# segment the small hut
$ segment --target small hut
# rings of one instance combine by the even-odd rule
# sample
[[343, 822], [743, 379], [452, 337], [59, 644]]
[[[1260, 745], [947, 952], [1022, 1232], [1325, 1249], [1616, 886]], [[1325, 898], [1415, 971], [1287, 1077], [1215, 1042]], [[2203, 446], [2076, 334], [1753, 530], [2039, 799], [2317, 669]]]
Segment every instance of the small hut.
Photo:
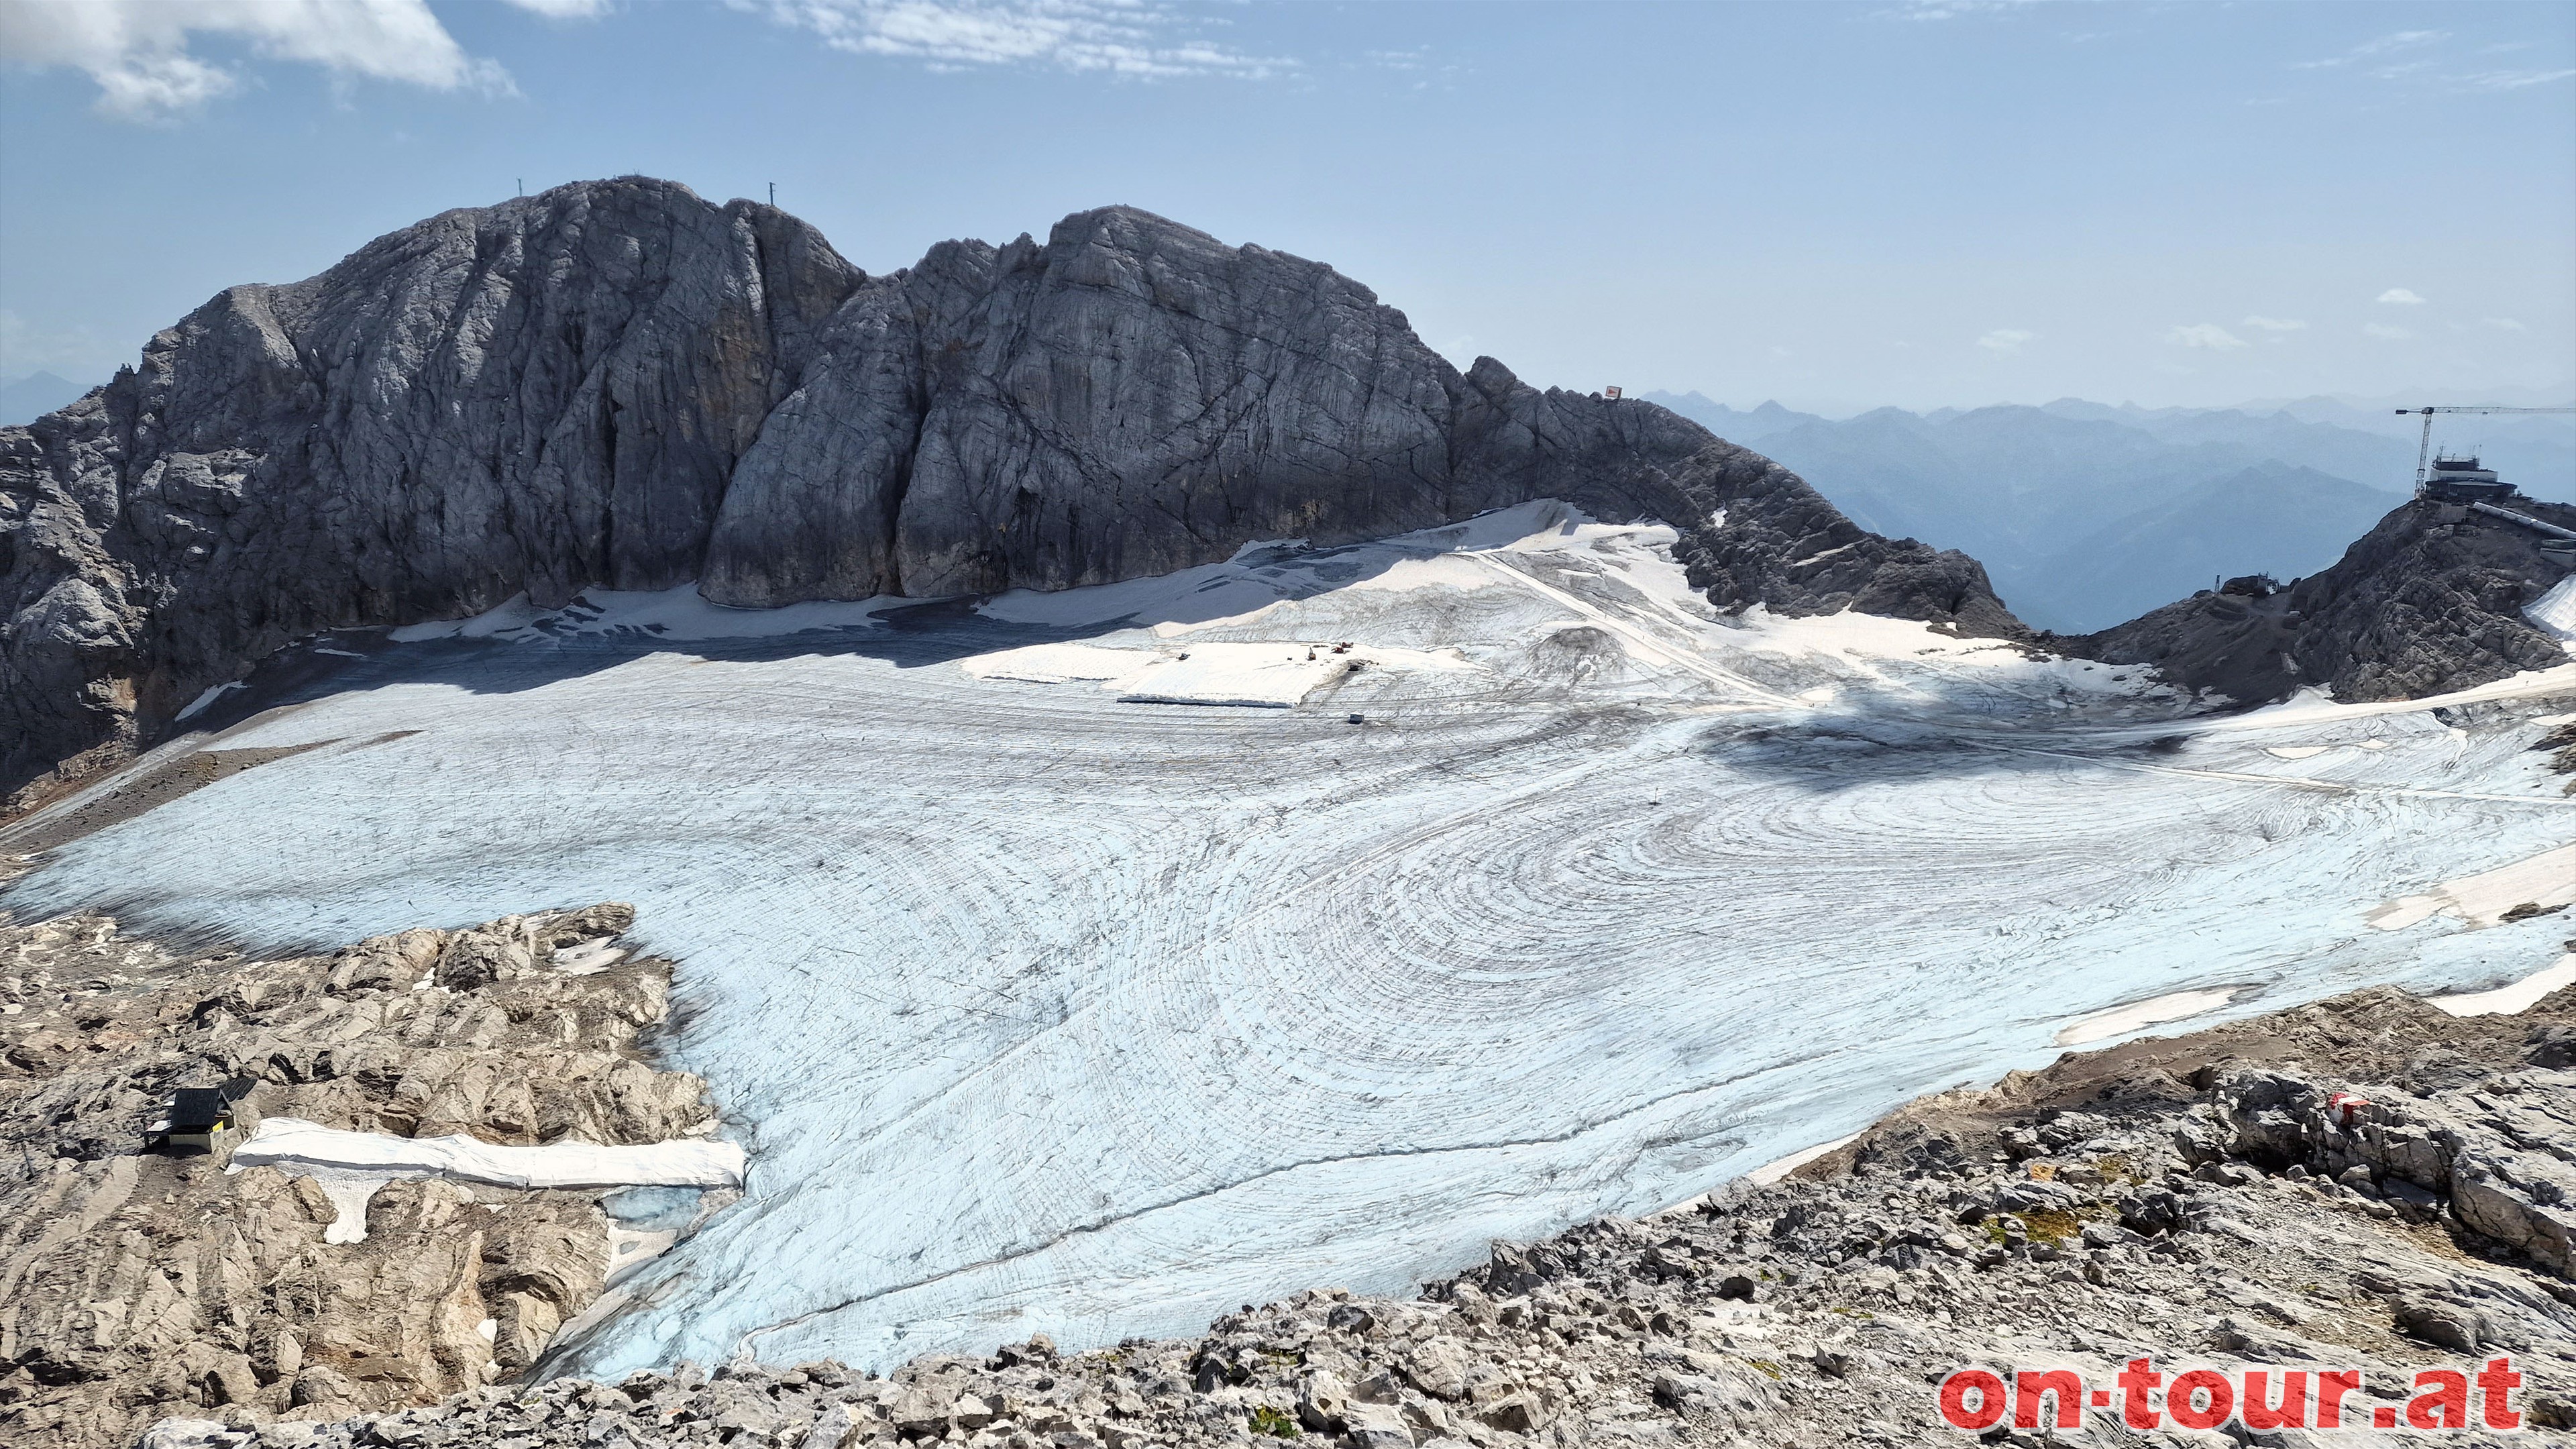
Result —
[[145, 1151], [186, 1152], [211, 1152], [232, 1128], [232, 1101], [223, 1088], [178, 1088], [166, 1118], [145, 1129]]

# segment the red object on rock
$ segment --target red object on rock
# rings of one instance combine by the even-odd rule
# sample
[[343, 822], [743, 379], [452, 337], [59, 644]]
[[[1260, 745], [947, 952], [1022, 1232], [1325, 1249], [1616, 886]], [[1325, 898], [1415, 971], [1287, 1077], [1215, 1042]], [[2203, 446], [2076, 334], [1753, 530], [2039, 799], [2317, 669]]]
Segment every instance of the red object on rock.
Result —
[[2331, 1097], [2328, 1104], [2330, 1112], [2337, 1114], [2340, 1126], [2348, 1130], [2354, 1126], [2354, 1116], [2356, 1109], [2371, 1106], [2370, 1099], [2356, 1094], [2338, 1092]]

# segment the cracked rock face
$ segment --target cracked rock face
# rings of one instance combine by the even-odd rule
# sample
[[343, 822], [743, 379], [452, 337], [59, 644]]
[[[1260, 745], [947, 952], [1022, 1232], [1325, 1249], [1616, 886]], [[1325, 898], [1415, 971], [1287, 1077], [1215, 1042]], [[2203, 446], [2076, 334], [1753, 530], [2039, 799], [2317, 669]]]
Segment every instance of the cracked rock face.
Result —
[[1653, 405], [1530, 388], [1490, 358], [1461, 375], [1367, 289], [1316, 262], [1211, 237], [1128, 207], [1075, 214], [1041, 243], [943, 242], [910, 271], [869, 279], [794, 218], [744, 201], [713, 207], [673, 184], [629, 177], [439, 216], [385, 237], [305, 283], [232, 288], [150, 343], [139, 367], [64, 411], [0, 434], [0, 791], [76, 780], [157, 739], [190, 701], [287, 641], [320, 630], [470, 616], [523, 593], [552, 606], [589, 587], [654, 590], [696, 580], [715, 602], [749, 606], [894, 593], [918, 597], [1102, 583], [1222, 560], [1253, 539], [1379, 537], [1547, 496], [1617, 519], [1656, 516], [1685, 531], [1678, 555], [1715, 603], [1805, 613], [1853, 607], [2007, 636], [2021, 633], [1972, 559], [1862, 532], [1789, 472]]
[[[597, 1191], [533, 1191], [431, 1178], [360, 1179], [257, 1166], [226, 1172], [229, 1151], [267, 1115], [395, 1136], [468, 1135], [499, 1143], [664, 1141], [712, 1124], [703, 1081], [641, 1060], [638, 1036], [665, 1015], [669, 964], [618, 960], [607, 943], [632, 924], [632, 909], [615, 905], [371, 939], [333, 954], [273, 962], [181, 951], [121, 936], [104, 916], [0, 926], [0, 1206], [0, 1442], [111, 1446], [166, 1416], [248, 1425], [283, 1415], [330, 1418], [424, 1402], [527, 1371], [563, 1326], [602, 1294], [613, 1240]], [[239, 1096], [232, 1138], [210, 1156], [140, 1155], [140, 1130], [178, 1087], [228, 1083]]]
[[660, 588], [694, 579], [734, 464], [799, 377], [815, 331], [862, 280], [810, 227], [764, 205], [710, 206], [673, 183], [630, 180], [567, 187], [486, 209], [451, 211], [377, 240], [323, 274], [290, 286], [234, 286], [149, 342], [136, 369], [33, 427], [0, 430], [0, 790], [87, 749], [115, 752], [260, 655], [318, 628], [470, 615], [521, 593], [561, 602], [583, 587]]
[[[2437, 506], [2412, 501], [2391, 512], [2329, 569], [2266, 597], [2204, 592], [2098, 634], [2062, 642], [2074, 652], [2107, 661], [2149, 663], [2180, 684], [2217, 690], [2247, 704], [2277, 699], [2304, 687], [2328, 687], [2339, 701], [2417, 698], [2567, 663], [2565, 645], [2527, 620], [2521, 610], [2569, 574], [2568, 562], [2540, 551], [2541, 534], [2478, 514], [2447, 523]], [[2576, 507], [2518, 499], [2512, 508], [2563, 527], [2576, 527]]]

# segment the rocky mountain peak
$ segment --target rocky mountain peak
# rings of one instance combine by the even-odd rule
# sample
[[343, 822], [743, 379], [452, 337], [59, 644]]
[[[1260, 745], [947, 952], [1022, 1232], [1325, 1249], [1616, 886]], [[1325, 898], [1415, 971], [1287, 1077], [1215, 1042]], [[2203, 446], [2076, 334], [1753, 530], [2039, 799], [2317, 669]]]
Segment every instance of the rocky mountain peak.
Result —
[[894, 593], [922, 597], [1102, 583], [1220, 560], [1255, 537], [1338, 542], [1419, 528], [1546, 496], [1608, 516], [1672, 521], [1693, 579], [1721, 604], [1806, 612], [1849, 606], [2018, 633], [1973, 560], [1864, 533], [1785, 470], [1651, 404], [1530, 388], [1489, 358], [1464, 377], [1364, 286], [1317, 262], [1217, 238], [1129, 206], [1074, 213], [1037, 243], [944, 242], [908, 271], [871, 279], [795, 217], [746, 200], [712, 205], [677, 183], [629, 176], [441, 214], [378, 239], [305, 282], [232, 287], [151, 341], [135, 369], [71, 407], [0, 437], [0, 789], [77, 778], [156, 738], [190, 700], [286, 642], [319, 630], [470, 616], [520, 595], [553, 606], [590, 587], [655, 590], [695, 580], [712, 601], [741, 607]]
[[[2213, 689], [2250, 704], [2277, 699], [2305, 686], [2327, 688], [2341, 701], [2417, 698], [2566, 663], [2565, 644], [2527, 619], [2523, 609], [2570, 574], [2567, 556], [2542, 551], [2548, 536], [2506, 520], [2413, 500], [2391, 511], [2328, 569], [2278, 588], [2207, 590], [2101, 633], [2063, 642], [2088, 657], [2152, 664], [2181, 684]], [[2509, 509], [2562, 528], [2576, 528], [2576, 507], [2522, 499]]]

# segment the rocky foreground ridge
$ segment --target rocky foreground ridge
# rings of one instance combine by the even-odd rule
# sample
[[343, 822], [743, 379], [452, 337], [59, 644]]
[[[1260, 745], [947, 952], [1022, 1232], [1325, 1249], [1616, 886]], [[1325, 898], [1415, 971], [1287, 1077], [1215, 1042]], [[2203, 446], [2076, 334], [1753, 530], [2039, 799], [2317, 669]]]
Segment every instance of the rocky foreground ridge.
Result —
[[[1306, 1439], [1350, 1449], [1517, 1449], [1535, 1445], [1943, 1443], [1932, 1384], [1955, 1368], [2078, 1368], [2105, 1384], [2124, 1362], [2364, 1371], [2347, 1419], [2407, 1402], [2414, 1369], [2514, 1357], [2530, 1428], [2576, 1427], [2576, 988], [2518, 1014], [2460, 1018], [2383, 988], [2175, 1039], [2138, 1041], [1916, 1103], [1774, 1185], [1733, 1184], [1669, 1214], [1594, 1222], [1542, 1243], [1496, 1245], [1490, 1261], [1402, 1301], [1322, 1289], [1220, 1319], [1204, 1337], [1065, 1354], [1042, 1340], [870, 1374], [837, 1364], [680, 1366], [615, 1382], [528, 1381], [549, 1345], [601, 1291], [615, 1245], [597, 1194], [396, 1181], [364, 1207], [364, 1243], [325, 1241], [338, 1209], [315, 1184], [262, 1166], [227, 1175], [220, 1158], [136, 1157], [131, 1130], [175, 1081], [222, 1075], [256, 1079], [250, 1110], [405, 1136], [461, 1131], [496, 1141], [654, 1141], [707, 1127], [705, 1083], [643, 1061], [637, 1043], [661, 1013], [668, 967], [646, 959], [589, 968], [632, 915], [613, 905], [378, 938], [332, 954], [269, 963], [127, 939], [93, 915], [0, 930], [11, 1011], [0, 1016], [0, 1081], [16, 1172], [0, 1172], [0, 1441], [238, 1449], [512, 1445], [1094, 1449]], [[2096, 1443], [2326, 1444], [2300, 1429], [2243, 1436], [2127, 1428], [2095, 1412]]]
[[1221, 561], [1251, 539], [1379, 537], [1551, 495], [1613, 518], [1658, 517], [1678, 527], [1692, 580], [1719, 604], [1807, 612], [1852, 608], [2018, 635], [1974, 560], [1863, 532], [1786, 470], [1656, 406], [1528, 387], [1492, 358], [1459, 373], [1366, 288], [1313, 261], [1216, 239], [1129, 207], [1077, 213], [1039, 241], [941, 243], [912, 269], [871, 278], [795, 217], [745, 200], [713, 206], [674, 183], [627, 177], [440, 215], [379, 239], [306, 282], [232, 287], [162, 334], [107, 387], [29, 427], [0, 429], [0, 794], [83, 777], [156, 740], [192, 698], [289, 641], [320, 630], [466, 617], [524, 593], [551, 607], [587, 588], [660, 589], [693, 582], [722, 605], [1065, 588]]
[[[160, 1425], [151, 1449], [413, 1445], [736, 1446], [1112, 1449], [1308, 1440], [1345, 1449], [1511, 1449], [1539, 1445], [2066, 1443], [2008, 1423], [1975, 1437], [1936, 1422], [1934, 1384], [1956, 1368], [2077, 1368], [2103, 1386], [2133, 1357], [2165, 1368], [2360, 1369], [2340, 1422], [2358, 1427], [2415, 1401], [2414, 1371], [2445, 1366], [2471, 1375], [2502, 1353], [2524, 1377], [2507, 1401], [2524, 1431], [2489, 1432], [2475, 1403], [2446, 1444], [2535, 1443], [2576, 1428], [2576, 1295], [2567, 1257], [2576, 1215], [2576, 990], [2521, 1015], [2460, 1020], [2384, 988], [2181, 1039], [2144, 1041], [1914, 1104], [1839, 1151], [1768, 1188], [1737, 1185], [1670, 1214], [1592, 1223], [1540, 1244], [1496, 1244], [1491, 1261], [1405, 1301], [1318, 1290], [1218, 1319], [1204, 1337], [1065, 1355], [1044, 1339], [1000, 1347], [990, 1358], [916, 1361], [881, 1379], [834, 1363], [734, 1364], [483, 1390], [392, 1416], [234, 1427], [211, 1421]], [[2084, 1443], [2316, 1446], [2382, 1436], [2279, 1430], [2132, 1429], [2097, 1408]], [[2337, 1091], [2364, 1083], [2371, 1098], [2346, 1127]]]
[[412, 930], [318, 956], [268, 961], [120, 935], [112, 919], [86, 914], [0, 930], [0, 1445], [117, 1446], [165, 1416], [222, 1413], [244, 1423], [294, 1415], [329, 1418], [426, 1402], [525, 1373], [561, 1328], [600, 1295], [617, 1247], [598, 1191], [526, 1190], [429, 1178], [387, 1182], [354, 1209], [364, 1240], [334, 1228], [352, 1209], [316, 1178], [258, 1165], [227, 1173], [228, 1156], [139, 1155], [141, 1129], [170, 1105], [172, 1087], [229, 1084], [240, 1095], [234, 1146], [268, 1116], [409, 1138], [464, 1134], [494, 1143], [651, 1143], [713, 1130], [705, 1082], [645, 1061], [638, 1041], [667, 1011], [668, 962], [609, 958], [633, 911], [609, 905], [500, 920], [464, 930]]

